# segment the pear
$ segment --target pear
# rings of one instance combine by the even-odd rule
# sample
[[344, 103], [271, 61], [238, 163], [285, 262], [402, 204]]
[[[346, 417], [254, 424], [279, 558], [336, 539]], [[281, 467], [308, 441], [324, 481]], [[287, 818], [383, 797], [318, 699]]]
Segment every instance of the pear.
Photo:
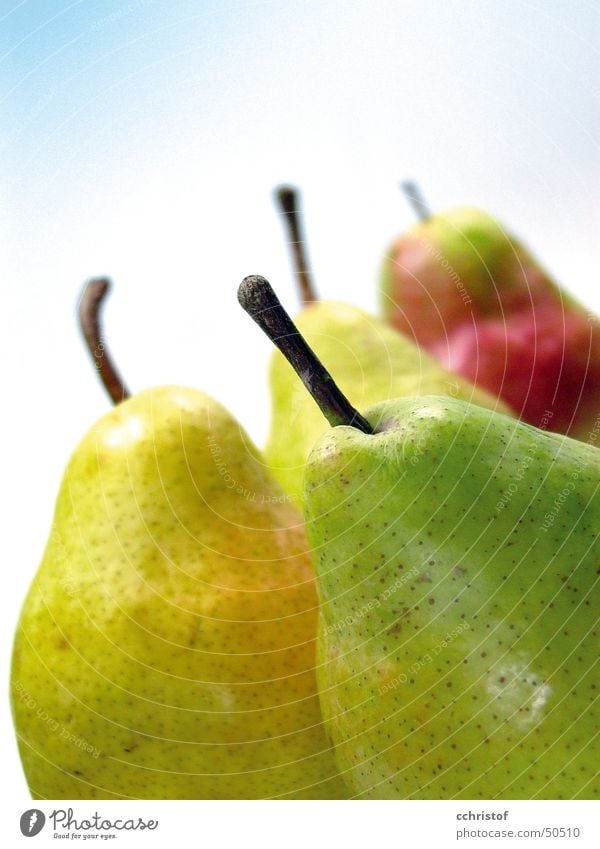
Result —
[[[317, 618], [316, 588], [301, 516], [267, 470], [262, 457], [235, 419], [218, 402], [196, 389], [170, 386], [144, 390], [123, 401], [94, 424], [73, 453], [61, 485], [48, 545], [23, 607], [15, 637], [11, 681], [11, 699], [22, 762], [34, 798], [69, 799], [337, 798], [345, 794], [322, 723], [314, 671]], [[114, 398], [126, 394], [116, 381]]]
[[597, 319], [552, 279], [527, 248], [495, 219], [477, 208], [463, 207], [431, 216], [411, 184], [407, 189], [422, 220], [415, 227], [395, 240], [386, 254], [382, 267], [381, 290], [383, 314], [395, 328], [427, 349], [445, 367], [503, 399], [528, 423], [592, 442], [597, 440], [596, 420], [600, 412], [600, 326]]
[[[305, 305], [296, 320], [297, 327], [329, 370], [333, 372], [341, 389], [361, 408], [395, 396], [414, 396], [433, 393], [453, 396], [490, 408], [510, 412], [509, 407], [492, 395], [441, 367], [435, 358], [375, 317], [354, 306], [340, 302], [318, 300], [302, 247], [303, 241], [298, 212], [297, 193], [285, 185], [279, 189], [277, 196], [289, 227], [290, 245], [293, 250], [299, 291]], [[269, 376], [272, 409], [270, 430], [265, 447], [266, 460], [277, 479], [297, 503], [301, 504], [305, 462], [316, 440], [327, 428], [326, 422], [296, 378], [293, 370], [282, 354], [275, 350], [270, 365]]]
[[215, 401], [196, 389], [161, 387], [140, 392], [105, 415], [92, 427], [73, 454], [60, 489], [49, 543], [24, 605], [15, 640], [12, 670], [12, 701], [22, 760], [32, 794], [37, 798], [329, 798], [342, 792], [321, 722], [314, 672], [317, 601], [302, 518], [267, 472], [260, 455], [233, 417]]
[[317, 669], [323, 715], [335, 747], [337, 763], [353, 796], [361, 798], [462, 799], [594, 798], [599, 795], [597, 727], [598, 575], [600, 568], [600, 452], [593, 446], [533, 428], [504, 415], [449, 397], [398, 398], [375, 405], [362, 414], [354, 410], [293, 328], [266, 282], [253, 278], [244, 282], [241, 298], [256, 321], [269, 316], [268, 333], [288, 355], [333, 426], [315, 445], [306, 465], [305, 518], [315, 564], [321, 612]]

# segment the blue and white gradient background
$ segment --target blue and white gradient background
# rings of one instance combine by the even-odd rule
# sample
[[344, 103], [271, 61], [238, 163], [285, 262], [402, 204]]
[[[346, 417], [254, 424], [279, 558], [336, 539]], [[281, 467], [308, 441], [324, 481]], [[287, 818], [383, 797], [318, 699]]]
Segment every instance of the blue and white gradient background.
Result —
[[[249, 272], [268, 275], [291, 310], [297, 304], [281, 229], [270, 195], [274, 184], [291, 180], [302, 188], [312, 264], [321, 294], [376, 309], [375, 280], [380, 259], [390, 239], [413, 221], [396, 187], [401, 177], [417, 178], [434, 210], [468, 202], [489, 209], [529, 244], [564, 286], [600, 312], [598, 212], [600, 204], [598, 99], [600, 12], [594, 1], [459, 0], [282, 0], [278, 2], [163, 0], [4, 0], [0, 5], [1, 158], [4, 307], [0, 315], [3, 371], [2, 497], [3, 501], [2, 681], [7, 682], [12, 635], [21, 603], [42, 553], [64, 464], [81, 435], [109, 406], [80, 342], [73, 315], [80, 286], [89, 275], [110, 274], [116, 285], [106, 312], [107, 337], [131, 389], [176, 382], [200, 386], [227, 404], [259, 443], [267, 432], [268, 404], [265, 370], [270, 346], [235, 303], [236, 284]], [[7, 703], [2, 697], [3, 798], [19, 803], [27, 798]]]

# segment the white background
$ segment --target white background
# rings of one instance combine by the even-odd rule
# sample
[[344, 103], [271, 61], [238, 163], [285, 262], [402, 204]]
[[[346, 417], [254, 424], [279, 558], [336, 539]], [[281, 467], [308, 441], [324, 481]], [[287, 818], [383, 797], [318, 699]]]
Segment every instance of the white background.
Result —
[[[460, 0], [234, 2], [9, 0], [0, 6], [2, 157], [3, 310], [0, 314], [4, 397], [1, 441], [4, 556], [1, 624], [2, 678], [6, 690], [12, 636], [22, 600], [41, 556], [62, 471], [74, 444], [108, 405], [80, 342], [73, 314], [81, 284], [89, 275], [110, 274], [116, 285], [106, 313], [107, 338], [132, 390], [164, 382], [196, 385], [216, 396], [240, 418], [257, 442], [265, 437], [269, 414], [265, 371], [269, 344], [236, 305], [235, 289], [246, 273], [266, 274], [291, 310], [297, 305], [280, 224], [271, 199], [272, 187], [285, 180], [302, 187], [310, 254], [321, 294], [375, 310], [377, 266], [390, 239], [413, 221], [396, 187], [400, 178], [417, 178], [434, 210], [468, 202], [488, 209], [525, 240], [566, 288], [600, 311], [598, 216], [600, 195], [598, 81], [599, 12], [594, 2]], [[4, 794], [18, 806], [27, 799], [6, 698], [0, 704]]]

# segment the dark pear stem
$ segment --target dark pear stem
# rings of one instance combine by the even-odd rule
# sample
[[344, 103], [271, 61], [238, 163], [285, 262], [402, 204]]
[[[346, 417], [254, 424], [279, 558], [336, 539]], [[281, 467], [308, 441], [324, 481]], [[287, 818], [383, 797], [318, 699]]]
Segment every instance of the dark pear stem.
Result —
[[302, 224], [299, 208], [299, 195], [296, 189], [287, 185], [282, 185], [276, 189], [275, 196], [286, 223], [288, 244], [290, 249], [300, 297], [303, 303], [310, 303], [319, 299], [309, 270]]
[[282, 353], [299, 376], [307, 390], [312, 396], [327, 419], [332, 426], [345, 425], [355, 427], [367, 434], [373, 433], [372, 427], [366, 420], [350, 403], [338, 387], [329, 373], [306, 342], [281, 304], [268, 281], [260, 276], [248, 276], [242, 282], [238, 290], [238, 300], [244, 309]]
[[80, 327], [88, 349], [91, 355], [101, 380], [111, 400], [116, 404], [130, 397], [130, 393], [119, 374], [113, 362], [103, 337], [100, 321], [100, 312], [111, 285], [107, 278], [97, 278], [88, 281], [84, 287], [79, 304], [78, 312]]
[[427, 221], [431, 216], [431, 212], [423, 197], [419, 187], [415, 182], [409, 181], [405, 181], [400, 184], [401, 189], [409, 202], [419, 221]]

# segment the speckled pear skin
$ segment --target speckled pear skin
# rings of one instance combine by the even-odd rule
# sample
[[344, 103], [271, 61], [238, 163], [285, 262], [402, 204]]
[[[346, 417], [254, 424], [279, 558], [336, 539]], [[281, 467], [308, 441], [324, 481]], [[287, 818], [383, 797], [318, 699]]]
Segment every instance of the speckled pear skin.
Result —
[[392, 400], [369, 409], [365, 416], [380, 432], [370, 436], [348, 427], [331, 428], [318, 442], [307, 463], [305, 491], [307, 532], [312, 547], [322, 612], [317, 669], [324, 718], [335, 747], [338, 766], [353, 796], [366, 798], [463, 799], [595, 798], [600, 794], [597, 693], [597, 672], [600, 551], [600, 452], [594, 447], [535, 429], [504, 416], [445, 397]]
[[113, 409], [92, 427], [72, 456], [60, 488], [50, 540], [22, 611], [15, 640], [11, 684], [12, 707], [25, 772], [33, 797], [55, 799], [112, 798], [335, 798], [345, 794], [321, 722], [314, 671], [317, 607], [313, 573], [301, 517], [265, 469], [264, 463], [244, 431], [223, 407], [197, 390], [169, 387], [144, 391]]
[[[363, 409], [380, 401], [399, 396], [419, 396], [425, 394], [445, 394], [505, 412], [510, 412], [508, 406], [483, 390], [478, 389], [460, 377], [443, 369], [435, 358], [378, 319], [351, 305], [335, 302], [317, 301], [304, 309], [295, 320], [298, 329], [356, 408]], [[305, 462], [318, 437], [328, 430], [327, 422], [301, 384], [292, 368], [280, 352], [275, 351], [271, 362], [270, 379], [272, 402], [271, 428], [265, 449], [265, 457], [274, 474], [298, 504], [302, 504], [303, 479]]]

